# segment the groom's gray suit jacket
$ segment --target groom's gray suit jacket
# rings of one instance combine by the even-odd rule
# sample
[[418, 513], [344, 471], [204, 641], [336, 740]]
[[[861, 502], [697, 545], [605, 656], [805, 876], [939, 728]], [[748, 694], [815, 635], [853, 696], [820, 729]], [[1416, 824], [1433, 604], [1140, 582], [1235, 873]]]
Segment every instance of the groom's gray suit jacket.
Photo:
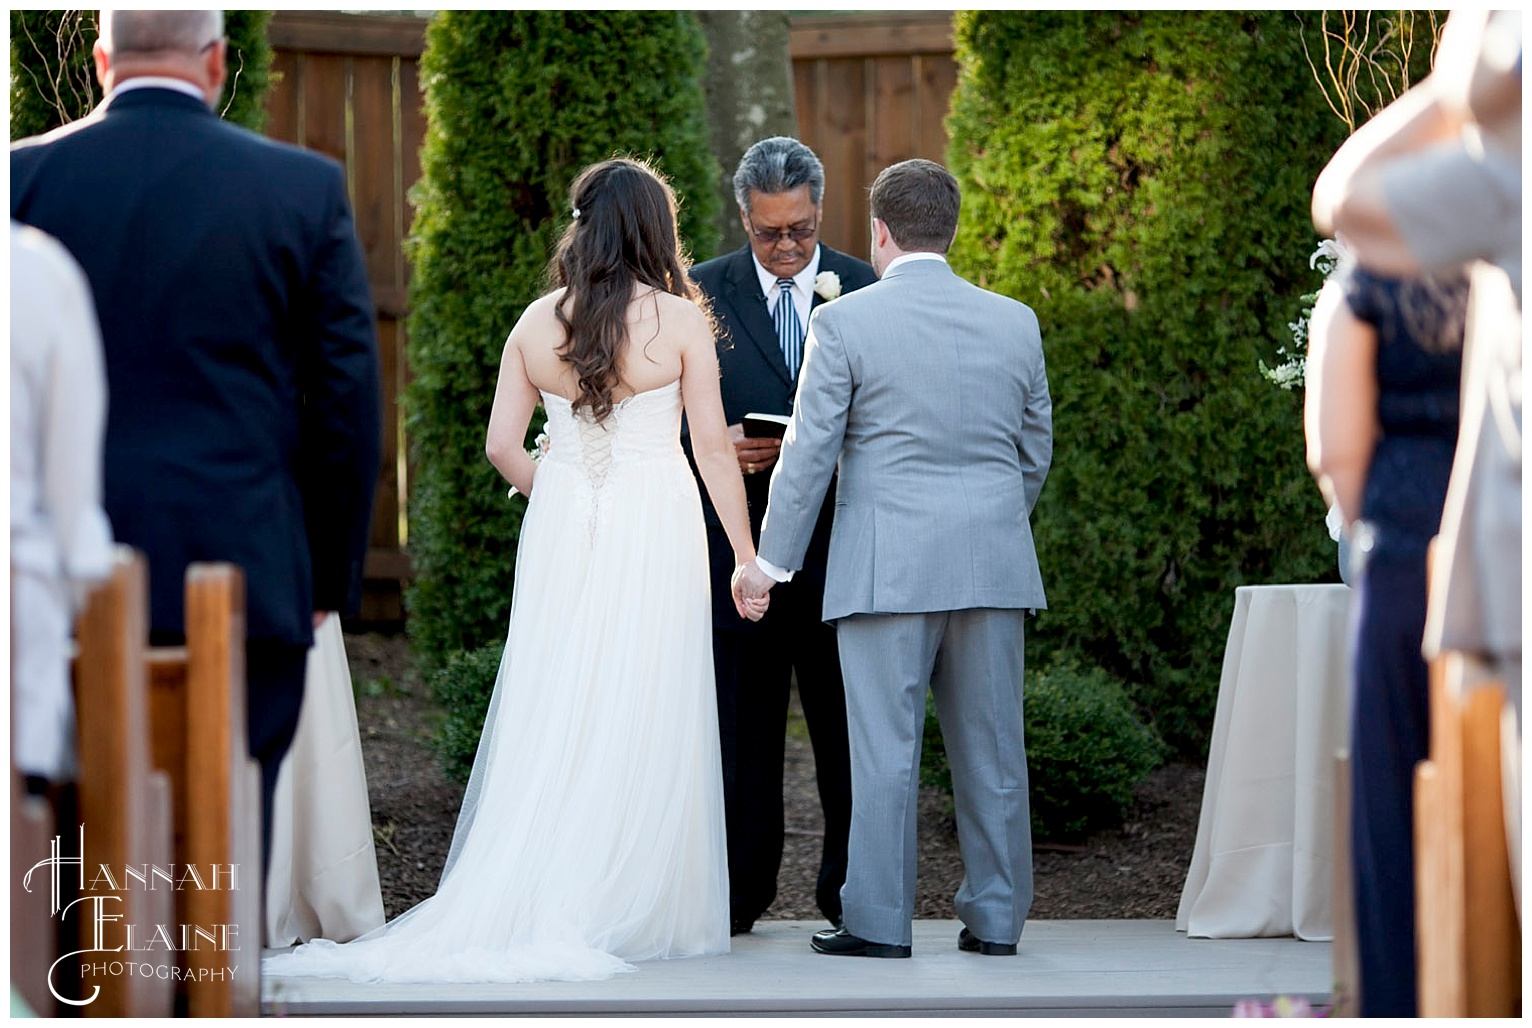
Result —
[[956, 275], [944, 261], [923, 259], [900, 264], [876, 283], [816, 308], [811, 319], [796, 404], [772, 482], [758, 553], [783, 569], [799, 569], [833, 470], [840, 466], [823, 610], [827, 622], [859, 613], [915, 613], [983, 608], [1044, 608], [1046, 603], [1029, 521], [1049, 467], [1052, 453], [1051, 406], [1036, 315], [1022, 303], [973, 286]]

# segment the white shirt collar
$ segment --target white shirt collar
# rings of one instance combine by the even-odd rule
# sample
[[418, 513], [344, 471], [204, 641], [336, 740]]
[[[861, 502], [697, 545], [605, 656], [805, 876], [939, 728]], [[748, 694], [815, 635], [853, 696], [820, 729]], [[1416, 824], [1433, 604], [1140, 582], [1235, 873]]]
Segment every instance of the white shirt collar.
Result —
[[936, 260], [946, 263], [946, 257], [942, 254], [925, 251], [905, 253], [895, 258], [888, 263], [882, 271], [885, 276], [891, 271], [903, 264], [923, 260]]
[[203, 91], [188, 81], [172, 77], [154, 76], [136, 76], [116, 83], [111, 92], [110, 96], [138, 89], [151, 88], [169, 89], [191, 96], [206, 106], [206, 98]]

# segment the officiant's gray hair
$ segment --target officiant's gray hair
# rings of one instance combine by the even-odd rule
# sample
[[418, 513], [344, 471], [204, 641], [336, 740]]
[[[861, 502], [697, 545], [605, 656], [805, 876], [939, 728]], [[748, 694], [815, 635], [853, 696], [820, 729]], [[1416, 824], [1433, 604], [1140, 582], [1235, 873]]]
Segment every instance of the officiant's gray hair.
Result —
[[821, 203], [824, 187], [824, 165], [809, 147], [794, 139], [782, 135], [761, 140], [750, 147], [742, 157], [733, 179], [734, 193], [739, 208], [749, 215], [751, 193], [774, 194], [787, 192], [808, 184], [812, 203], [817, 207]]
[[224, 20], [223, 10], [193, 11], [100, 10], [100, 42], [107, 53], [116, 56], [123, 54], [174, 52], [195, 53], [223, 36]]

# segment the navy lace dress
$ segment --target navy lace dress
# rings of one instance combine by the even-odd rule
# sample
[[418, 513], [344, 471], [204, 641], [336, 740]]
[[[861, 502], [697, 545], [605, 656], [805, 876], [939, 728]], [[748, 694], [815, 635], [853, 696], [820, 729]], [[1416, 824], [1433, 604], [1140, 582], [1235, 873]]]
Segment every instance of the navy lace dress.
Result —
[[1427, 756], [1429, 732], [1427, 670], [1421, 651], [1426, 611], [1426, 547], [1439, 528], [1458, 432], [1460, 371], [1467, 278], [1425, 283], [1383, 279], [1354, 266], [1338, 271], [1349, 309], [1376, 330], [1379, 437], [1366, 478], [1360, 522], [1354, 533], [1356, 604], [1352, 653], [1354, 687], [1351, 730], [1354, 881], [1363, 1016], [1415, 1016], [1416, 1010], [1414, 867], [1412, 819], [1414, 766]]

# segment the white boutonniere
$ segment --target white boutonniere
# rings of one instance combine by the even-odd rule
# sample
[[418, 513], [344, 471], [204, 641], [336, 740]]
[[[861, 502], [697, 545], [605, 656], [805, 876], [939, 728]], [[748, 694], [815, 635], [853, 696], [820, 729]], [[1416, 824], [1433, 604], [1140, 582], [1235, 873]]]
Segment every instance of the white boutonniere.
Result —
[[[547, 432], [542, 432], [534, 439], [534, 447], [526, 451], [528, 455], [535, 463], [540, 461], [548, 454], [550, 441]], [[513, 498], [521, 492], [513, 486], [508, 490], [507, 498]]]
[[832, 271], [819, 272], [814, 281], [814, 292], [826, 300], [833, 300], [841, 294], [841, 283], [837, 274]]

